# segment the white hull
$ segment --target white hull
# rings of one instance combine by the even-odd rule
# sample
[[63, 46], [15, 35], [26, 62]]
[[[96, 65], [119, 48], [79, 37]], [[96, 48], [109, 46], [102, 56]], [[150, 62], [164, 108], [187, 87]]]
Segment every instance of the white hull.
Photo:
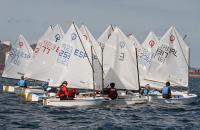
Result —
[[188, 94], [184, 92], [172, 92], [172, 98], [168, 99], [163, 98], [161, 94], [153, 94], [145, 97], [148, 99], [149, 103], [150, 102], [165, 103], [170, 104], [189, 104], [195, 102], [197, 98], [197, 95], [195, 94]]
[[15, 88], [19, 87], [18, 86], [14, 86], [4, 85], [3, 88], [3, 92], [10, 93], [15, 93]]
[[20, 96], [24, 97], [26, 101], [33, 101], [31, 102], [39, 101], [43, 101], [41, 100], [45, 97], [47, 97], [45, 93], [46, 93], [43, 89], [39, 88], [21, 88], [17, 87], [16, 89], [15, 87], [15, 93]]
[[46, 94], [46, 92], [37, 93], [33, 92], [29, 92], [31, 93], [27, 93], [25, 99], [26, 101], [33, 102], [37, 102], [41, 101], [45, 98], [50, 97], [55, 97], [56, 95], [56, 93], [50, 93]]
[[45, 98], [47, 97], [45, 93], [27, 93], [25, 99], [26, 101], [31, 102], [37, 102], [41, 101]]
[[114, 100], [111, 100], [106, 97], [79, 97], [81, 98], [76, 98], [73, 100], [61, 100], [58, 98], [52, 98], [44, 99], [43, 101], [43, 105], [46, 106], [61, 106], [66, 107], [83, 106], [99, 106], [116, 105], [127, 105], [140, 104], [145, 103], [148, 101], [143, 97], [139, 98], [141, 97], [124, 98], [118, 98]]

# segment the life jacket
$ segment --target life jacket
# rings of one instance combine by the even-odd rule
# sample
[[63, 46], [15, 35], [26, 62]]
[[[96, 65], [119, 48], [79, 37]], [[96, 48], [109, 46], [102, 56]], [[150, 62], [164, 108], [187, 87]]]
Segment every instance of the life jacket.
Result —
[[169, 95], [170, 90], [169, 86], [164, 86], [162, 89], [162, 94], [165, 95]]
[[65, 89], [65, 86], [62, 86], [60, 90], [58, 91], [57, 96], [61, 97], [66, 96], [64, 97], [69, 97], [74, 98], [76, 94], [78, 94], [77, 90], [73, 88], [71, 88], [71, 89], [66, 87]]
[[77, 95], [78, 95], [78, 91], [74, 88], [68, 88], [68, 95], [69, 93], [68, 97], [70, 97], [74, 98], [76, 94]]
[[114, 88], [110, 88], [109, 90], [108, 97], [112, 99], [113, 100], [117, 98], [118, 94], [117, 95], [117, 90]]
[[146, 95], [150, 92], [149, 91], [148, 89], [144, 89], [143, 92], [144, 95]]
[[[60, 97], [67, 96], [68, 96], [68, 92], [67, 88], [64, 87], [66, 86], [61, 86], [59, 91], [58, 91], [56, 95]], [[65, 91], [66, 91], [66, 92], [65, 93]]]
[[26, 87], [26, 81], [21, 79], [18, 81], [18, 86], [22, 87]]

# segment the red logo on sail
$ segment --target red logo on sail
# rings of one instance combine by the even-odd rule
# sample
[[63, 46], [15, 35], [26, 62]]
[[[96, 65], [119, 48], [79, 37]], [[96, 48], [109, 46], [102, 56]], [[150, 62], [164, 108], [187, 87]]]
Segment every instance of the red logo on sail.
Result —
[[170, 36], [170, 40], [172, 43], [175, 39], [175, 36], [173, 35]]
[[85, 35], [83, 35], [85, 38], [87, 41], [87, 36]]
[[150, 39], [149, 44], [151, 48], [155, 45], [155, 41], [154, 40], [151, 40]]
[[20, 41], [19, 43], [19, 47], [22, 48], [23, 44], [24, 43]]

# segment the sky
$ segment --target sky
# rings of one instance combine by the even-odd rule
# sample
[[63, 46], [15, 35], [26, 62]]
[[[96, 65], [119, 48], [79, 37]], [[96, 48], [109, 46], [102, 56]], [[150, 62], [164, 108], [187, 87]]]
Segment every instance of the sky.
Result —
[[0, 40], [11, 40], [13, 43], [20, 34], [23, 34], [26, 39], [31, 43], [35, 43], [42, 35], [50, 25], [60, 24], [65, 32], [73, 20], [79, 26], [83, 23], [86, 25], [95, 37], [97, 39], [101, 34], [110, 24], [119, 26], [122, 31], [127, 34], [133, 33], [142, 44], [150, 31], [153, 31], [160, 38], [173, 24], [181, 35], [182, 37], [187, 34], [186, 43], [191, 47], [190, 65], [194, 67], [200, 67], [200, 62], [199, 58], [200, 52], [200, 13], [200, 0], [0, 0]]

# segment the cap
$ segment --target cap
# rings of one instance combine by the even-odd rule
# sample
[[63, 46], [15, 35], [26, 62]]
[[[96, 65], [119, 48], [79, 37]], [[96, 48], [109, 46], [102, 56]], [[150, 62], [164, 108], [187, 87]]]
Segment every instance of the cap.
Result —
[[66, 84], [67, 86], [68, 82], [67, 81], [63, 81], [62, 85], [63, 84]]

